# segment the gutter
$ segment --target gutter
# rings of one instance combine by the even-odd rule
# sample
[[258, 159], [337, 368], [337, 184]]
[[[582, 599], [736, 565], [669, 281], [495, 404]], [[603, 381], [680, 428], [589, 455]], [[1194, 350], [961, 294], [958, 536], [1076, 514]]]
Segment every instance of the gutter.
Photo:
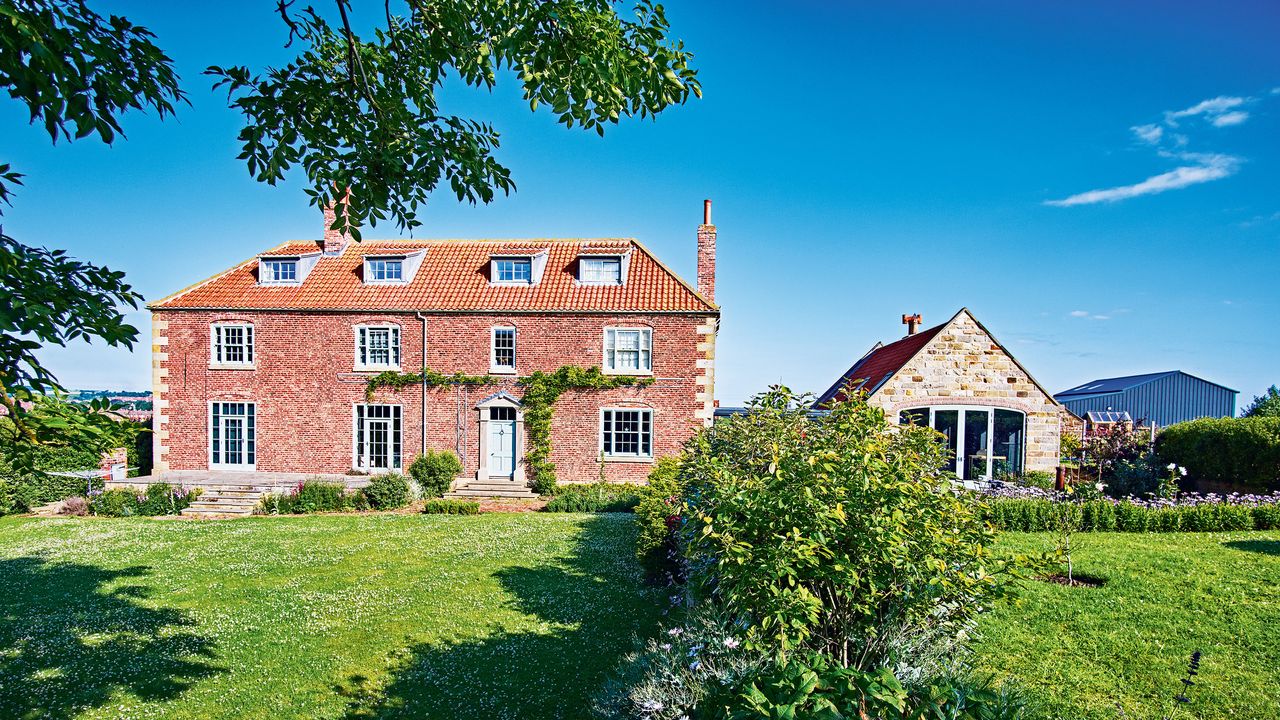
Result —
[[421, 365], [423, 380], [421, 384], [421, 424], [420, 428], [421, 448], [420, 454], [425, 456], [427, 451], [427, 441], [426, 437], [427, 423], [427, 386], [425, 380], [425, 376], [427, 368], [426, 358], [427, 346], [427, 337], [428, 317], [421, 312], [416, 312], [416, 317], [422, 322]]

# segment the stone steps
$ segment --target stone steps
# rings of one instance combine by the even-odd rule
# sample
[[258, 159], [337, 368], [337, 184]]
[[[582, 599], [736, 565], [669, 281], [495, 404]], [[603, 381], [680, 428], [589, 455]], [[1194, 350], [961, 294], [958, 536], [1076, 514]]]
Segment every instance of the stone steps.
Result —
[[445, 495], [446, 498], [455, 499], [498, 498], [530, 499], [539, 497], [527, 486], [509, 482], [492, 482], [488, 483], [476, 482], [467, 482], [459, 485]]
[[237, 485], [231, 486], [223, 485], [206, 489], [196, 501], [181, 511], [181, 515], [191, 517], [249, 516], [253, 513], [265, 493], [277, 491], [275, 487], [265, 486]]

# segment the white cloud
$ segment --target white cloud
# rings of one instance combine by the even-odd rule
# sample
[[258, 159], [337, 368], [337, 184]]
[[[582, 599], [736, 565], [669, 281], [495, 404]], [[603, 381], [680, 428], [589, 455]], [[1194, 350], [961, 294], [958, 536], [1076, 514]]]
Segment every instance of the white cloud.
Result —
[[1162, 139], [1164, 132], [1164, 128], [1159, 125], [1153, 124], [1145, 124], [1147, 125], [1135, 126], [1130, 129], [1140, 140], [1152, 144], [1158, 144]]
[[1249, 117], [1249, 113], [1244, 111], [1233, 111], [1217, 116], [1212, 120], [1212, 124], [1216, 127], [1222, 127], [1238, 125], [1246, 121]]
[[[1069, 313], [1069, 317], [1078, 318], [1086, 318], [1092, 320], [1096, 320], [1103, 321], [1111, 319], [1111, 315], [1100, 314], [1096, 314], [1086, 310], [1074, 310]], [[1119, 312], [1128, 312], [1126, 311], [1116, 311]]]
[[1229, 111], [1244, 104], [1249, 98], [1230, 96], [1220, 96], [1203, 101], [1183, 110], [1177, 111], [1170, 111], [1165, 113], [1165, 123], [1171, 127], [1177, 127], [1177, 119], [1204, 115], [1216, 124], [1217, 119], [1225, 114], [1234, 114]]
[[1070, 316], [1075, 317], [1088, 317], [1090, 313], [1084, 310], [1075, 310], [1070, 312]]
[[1059, 200], [1045, 201], [1046, 206], [1065, 207], [1111, 202], [1183, 188], [1228, 177], [1236, 173], [1241, 162], [1240, 158], [1228, 155], [1184, 153], [1179, 158], [1196, 162], [1195, 165], [1182, 166], [1168, 172], [1153, 176], [1135, 184], [1088, 191]]

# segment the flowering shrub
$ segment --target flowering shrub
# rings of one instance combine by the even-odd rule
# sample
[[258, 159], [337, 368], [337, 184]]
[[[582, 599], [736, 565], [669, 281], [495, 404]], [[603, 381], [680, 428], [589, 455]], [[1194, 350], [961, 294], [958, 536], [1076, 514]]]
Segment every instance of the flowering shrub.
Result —
[[636, 552], [638, 558], [652, 576], [667, 575], [671, 580], [679, 562], [676, 534], [682, 500], [682, 488], [679, 475], [680, 460], [677, 456], [661, 458], [648, 475], [648, 484], [640, 489], [639, 499], [635, 510], [639, 527]]
[[317, 512], [349, 510], [369, 510], [368, 500], [362, 492], [347, 493], [345, 484], [314, 479], [299, 483], [292, 491], [285, 493], [269, 493], [263, 496], [258, 505], [258, 512], [269, 515], [290, 514], [303, 514]]
[[95, 515], [112, 517], [174, 515], [188, 506], [201, 492], [197, 489], [190, 490], [163, 483], [150, 484], [143, 493], [132, 489], [114, 489], [92, 495], [89, 499], [89, 510]]

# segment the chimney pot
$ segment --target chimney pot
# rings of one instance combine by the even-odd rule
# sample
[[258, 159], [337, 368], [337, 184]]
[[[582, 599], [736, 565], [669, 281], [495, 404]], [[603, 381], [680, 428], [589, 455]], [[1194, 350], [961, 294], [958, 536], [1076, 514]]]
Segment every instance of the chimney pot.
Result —
[[908, 331], [907, 335], [910, 336], [916, 333], [918, 325], [922, 323], [922, 315], [918, 314], [906, 314], [902, 315], [902, 323], [907, 325]]
[[707, 199], [704, 203], [703, 223], [698, 227], [697, 236], [697, 291], [709, 302], [715, 303], [716, 245], [717, 234], [716, 227], [711, 222], [711, 200]]

